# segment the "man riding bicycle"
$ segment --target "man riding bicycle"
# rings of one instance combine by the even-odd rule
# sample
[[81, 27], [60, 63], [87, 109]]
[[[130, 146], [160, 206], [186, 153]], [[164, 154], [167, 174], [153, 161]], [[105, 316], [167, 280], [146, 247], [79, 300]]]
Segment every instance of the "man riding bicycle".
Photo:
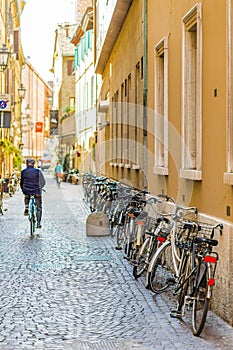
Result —
[[32, 194], [35, 198], [35, 200], [37, 208], [37, 228], [41, 228], [42, 208], [42, 197], [41, 195], [42, 189], [45, 185], [45, 179], [42, 172], [38, 169], [34, 167], [35, 163], [35, 159], [30, 158], [26, 160], [26, 166], [27, 166], [23, 171], [22, 169], [21, 175], [20, 186], [25, 197], [24, 199], [25, 207], [24, 215], [27, 216], [28, 214], [28, 209], [30, 197]]

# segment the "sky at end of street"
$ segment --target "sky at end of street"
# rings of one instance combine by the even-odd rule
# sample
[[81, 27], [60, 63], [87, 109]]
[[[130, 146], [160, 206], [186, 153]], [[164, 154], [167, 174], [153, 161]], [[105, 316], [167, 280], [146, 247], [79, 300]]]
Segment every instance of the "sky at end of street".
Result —
[[55, 32], [58, 23], [64, 23], [66, 22], [75, 23], [75, 8], [74, 1], [70, 0], [27, 0], [21, 17], [21, 38], [24, 55], [40, 75], [46, 82], [53, 79], [52, 75], [49, 71], [52, 66], [53, 52], [55, 36]]

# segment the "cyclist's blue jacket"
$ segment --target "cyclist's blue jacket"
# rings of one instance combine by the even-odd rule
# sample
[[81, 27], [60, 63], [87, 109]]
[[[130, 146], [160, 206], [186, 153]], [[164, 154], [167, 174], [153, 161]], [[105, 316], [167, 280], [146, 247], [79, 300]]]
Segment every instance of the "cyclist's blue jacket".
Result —
[[45, 179], [42, 172], [38, 169], [31, 166], [26, 167], [21, 173], [21, 175], [20, 186], [23, 192], [23, 194], [28, 195], [37, 194], [41, 194], [42, 190], [42, 189], [45, 185]]

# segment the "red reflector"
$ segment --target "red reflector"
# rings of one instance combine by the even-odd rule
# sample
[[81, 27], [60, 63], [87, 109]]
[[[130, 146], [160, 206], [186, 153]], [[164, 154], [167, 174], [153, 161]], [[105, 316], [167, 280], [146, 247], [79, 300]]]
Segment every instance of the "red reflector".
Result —
[[204, 262], [215, 263], [217, 262], [217, 258], [215, 257], [206, 255], [204, 258]]
[[208, 282], [208, 285], [211, 286], [211, 287], [215, 285], [215, 279], [214, 278], [210, 278]]
[[166, 238], [162, 237], [158, 236], [160, 237], [157, 237], [157, 241], [164, 242], [166, 241]]
[[144, 222], [142, 221], [138, 221], [137, 224], [140, 225], [144, 225]]

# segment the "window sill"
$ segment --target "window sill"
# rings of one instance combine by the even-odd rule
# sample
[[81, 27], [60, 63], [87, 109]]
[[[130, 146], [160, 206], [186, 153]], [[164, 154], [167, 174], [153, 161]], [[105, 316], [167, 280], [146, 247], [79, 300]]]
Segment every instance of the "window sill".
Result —
[[131, 165], [130, 164], [126, 164], [123, 166], [127, 169], [130, 169], [131, 167]]
[[224, 178], [223, 181], [224, 179], [224, 184], [229, 185], [233, 185], [233, 173], [229, 172], [225, 172], [224, 174]]
[[141, 166], [137, 164], [134, 164], [132, 167], [133, 170], [140, 170], [141, 168]]
[[184, 169], [180, 169], [180, 177], [183, 178], [191, 180], [198, 181], [202, 180], [202, 171], [198, 170]]
[[153, 166], [153, 173], [157, 175], [161, 175], [164, 176], [168, 175], [168, 168], [164, 167], [159, 167], [155, 166], [154, 168]]

